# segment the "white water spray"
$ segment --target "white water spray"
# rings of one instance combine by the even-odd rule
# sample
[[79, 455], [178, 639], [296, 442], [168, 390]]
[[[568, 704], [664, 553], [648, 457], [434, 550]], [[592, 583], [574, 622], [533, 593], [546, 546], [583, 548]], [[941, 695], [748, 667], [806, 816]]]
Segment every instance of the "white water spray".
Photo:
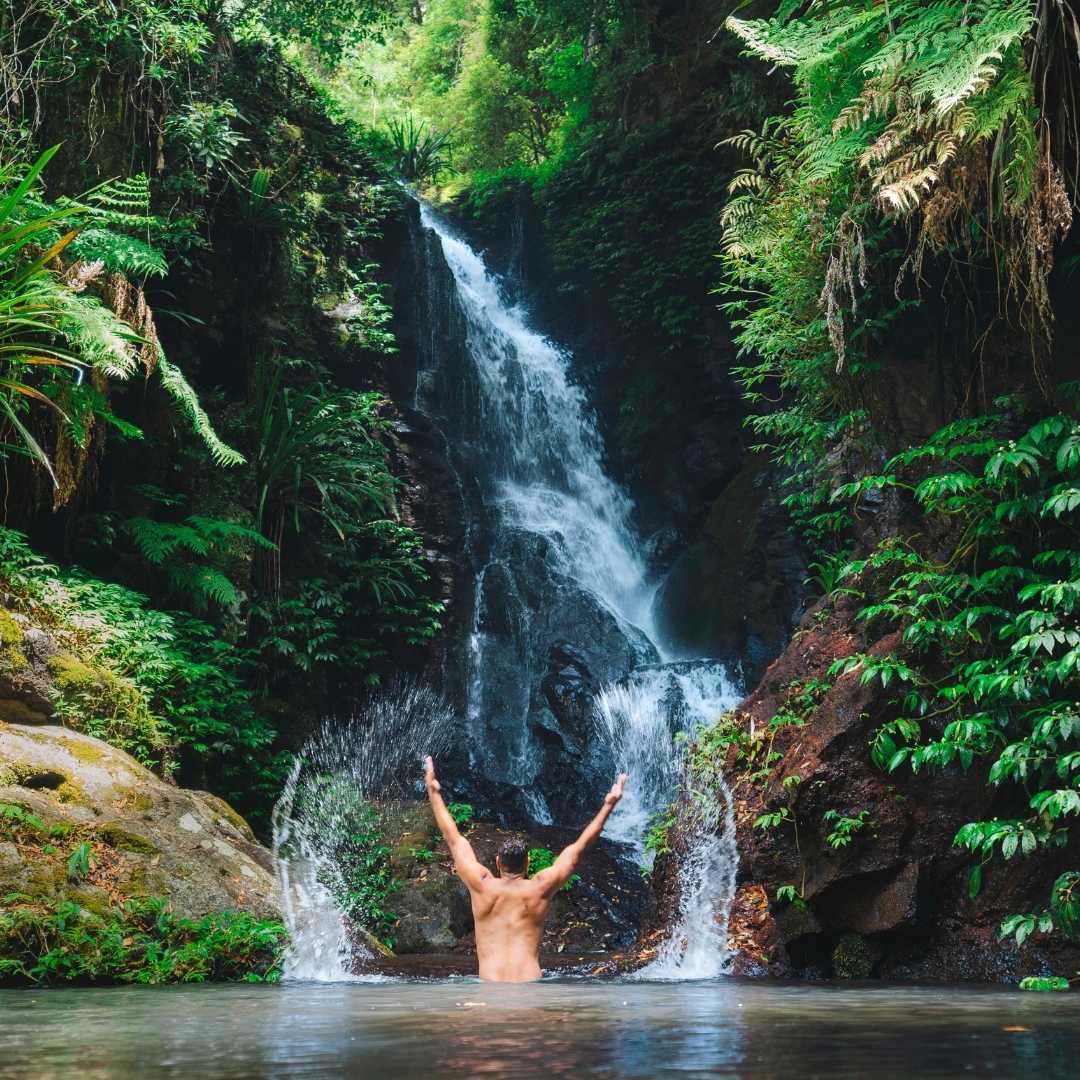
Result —
[[453, 711], [430, 689], [402, 683], [372, 695], [365, 708], [350, 718], [328, 720], [307, 743], [296, 762], [273, 813], [273, 843], [290, 943], [284, 966], [287, 979], [321, 981], [356, 980], [355, 966], [372, 955], [363, 935], [351, 925], [342, 903], [349, 884], [341, 853], [357, 830], [368, 827], [372, 801], [414, 794], [424, 754], [438, 755], [446, 746], [453, 726]]

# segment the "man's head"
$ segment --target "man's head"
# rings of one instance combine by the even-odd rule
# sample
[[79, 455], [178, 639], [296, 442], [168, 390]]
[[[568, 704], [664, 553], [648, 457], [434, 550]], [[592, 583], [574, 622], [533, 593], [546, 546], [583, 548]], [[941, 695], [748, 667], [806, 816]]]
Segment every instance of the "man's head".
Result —
[[512, 838], [505, 841], [499, 849], [496, 859], [496, 864], [501, 874], [524, 875], [528, 867], [528, 846], [524, 841], [518, 838]]

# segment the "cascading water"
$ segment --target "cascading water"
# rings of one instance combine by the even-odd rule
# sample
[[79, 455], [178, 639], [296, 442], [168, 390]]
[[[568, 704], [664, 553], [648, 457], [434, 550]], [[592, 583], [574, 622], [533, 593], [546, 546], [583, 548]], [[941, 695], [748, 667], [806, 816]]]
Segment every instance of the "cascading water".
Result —
[[[456, 455], [455, 464], [478, 494], [467, 507], [466, 534], [474, 569], [474, 613], [467, 647], [461, 651], [468, 711], [467, 754], [469, 771], [498, 787], [503, 800], [516, 797], [520, 811], [538, 823], [581, 819], [617, 767], [633, 778], [607, 830], [644, 860], [644, 839], [649, 818], [671, 801], [681, 776], [676, 731], [691, 731], [732, 706], [740, 695], [722, 666], [712, 661], [672, 661], [651, 615], [656, 586], [631, 523], [632, 501], [604, 470], [602, 443], [584, 394], [571, 377], [571, 356], [529, 326], [523, 306], [514, 304], [478, 254], [430, 207], [420, 204], [422, 262], [430, 334], [424, 336], [417, 369], [416, 408], [437, 420]], [[645, 974], [662, 979], [719, 975], [726, 961], [726, 921], [737, 865], [731, 798], [722, 776], [716, 775], [710, 810], [697, 814], [681, 865], [681, 907], [671, 937]]]
[[353, 980], [352, 963], [368, 955], [368, 946], [346, 918], [347, 866], [341, 855], [359, 829], [366, 827], [372, 802], [415, 793], [421, 758], [428, 753], [438, 755], [446, 745], [453, 725], [453, 711], [430, 689], [401, 683], [372, 695], [363, 710], [353, 717], [326, 722], [309, 740], [299, 756], [273, 813], [273, 843], [290, 943], [284, 966], [286, 978], [319, 981]]

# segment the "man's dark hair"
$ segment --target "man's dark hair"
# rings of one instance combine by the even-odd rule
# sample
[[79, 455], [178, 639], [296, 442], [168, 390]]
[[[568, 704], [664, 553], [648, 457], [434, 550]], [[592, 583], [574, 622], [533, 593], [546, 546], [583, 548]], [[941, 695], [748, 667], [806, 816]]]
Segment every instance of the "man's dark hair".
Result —
[[498, 852], [501, 867], [506, 871], [513, 874], [523, 874], [527, 868], [529, 848], [524, 840], [517, 838], [510, 838], [503, 843]]

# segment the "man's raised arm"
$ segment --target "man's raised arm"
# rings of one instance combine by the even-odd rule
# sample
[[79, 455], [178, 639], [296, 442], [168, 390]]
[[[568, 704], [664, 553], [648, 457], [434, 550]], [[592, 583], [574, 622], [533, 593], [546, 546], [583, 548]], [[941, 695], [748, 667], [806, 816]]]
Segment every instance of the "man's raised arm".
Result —
[[441, 795], [441, 786], [435, 776], [433, 759], [428, 755], [425, 759], [425, 783], [436, 823], [451, 853], [457, 872], [468, 888], [477, 888], [482, 880], [491, 876], [489, 871], [478, 861], [470, 844], [461, 834]]
[[545, 895], [554, 895], [571, 876], [574, 872], [580, 859], [588, 848], [598, 839], [608, 818], [622, 796], [624, 785], [628, 778], [627, 774], [620, 774], [605, 799], [601, 809], [576, 840], [561, 852], [550, 868], [540, 871], [533, 879], [544, 884]]

